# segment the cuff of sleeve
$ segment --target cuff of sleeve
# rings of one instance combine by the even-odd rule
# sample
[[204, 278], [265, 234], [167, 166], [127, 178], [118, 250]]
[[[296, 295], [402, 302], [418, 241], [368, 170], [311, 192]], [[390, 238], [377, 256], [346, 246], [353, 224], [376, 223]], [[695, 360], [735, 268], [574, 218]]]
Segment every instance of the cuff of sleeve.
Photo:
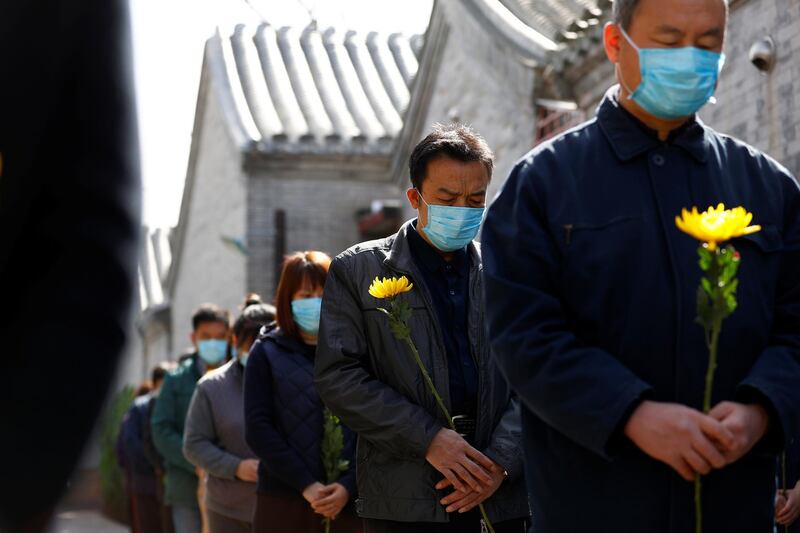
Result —
[[604, 458], [610, 460], [615, 457], [624, 441], [624, 428], [634, 411], [638, 408], [640, 404], [651, 396], [653, 391], [649, 386], [641, 382], [635, 382], [629, 389], [631, 390], [622, 398], [627, 398], [621, 402], [622, 408], [616, 424], [607, 439], [601, 454]]
[[784, 448], [784, 433], [780, 415], [774, 404], [766, 393], [754, 383], [744, 382], [737, 387], [734, 398], [737, 402], [745, 404], [756, 404], [762, 406], [766, 411], [768, 415], [768, 426], [767, 431], [762, 439], [757, 443], [756, 448], [771, 453], [780, 453]]
[[241, 461], [239, 458], [233, 455], [227, 455], [224, 460], [223, 464], [221, 466], [221, 477], [232, 480], [236, 480], [236, 472]]
[[436, 435], [443, 427], [439, 422], [432, 417], [429, 417], [429, 419], [422, 428], [422, 433], [415, 438], [409, 439], [409, 446], [414, 456], [424, 458], [432, 441]]
[[341, 484], [346, 488], [349, 494], [351, 499], [353, 499], [357, 491], [356, 484], [355, 471], [350, 470], [337, 481]]
[[493, 461], [502, 467], [506, 472], [508, 480], [512, 481], [517, 479], [522, 473], [522, 463], [519, 449], [516, 454], [510, 453], [504, 453], [504, 451], [498, 447], [488, 447], [483, 453]]
[[313, 477], [310, 473], [306, 471], [296, 478], [292, 479], [286, 479], [282, 480], [291, 486], [300, 493], [301, 493], [309, 486], [314, 483], [320, 481]]

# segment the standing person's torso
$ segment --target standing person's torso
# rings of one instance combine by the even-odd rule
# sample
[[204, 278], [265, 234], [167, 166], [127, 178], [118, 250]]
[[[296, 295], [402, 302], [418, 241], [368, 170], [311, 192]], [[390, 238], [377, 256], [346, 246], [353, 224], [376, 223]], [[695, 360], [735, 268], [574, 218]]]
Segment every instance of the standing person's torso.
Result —
[[[187, 413], [197, 382], [201, 376], [202, 369], [199, 362], [199, 356], [195, 355], [184, 360], [176, 370], [166, 378], [172, 382], [167, 390], [163, 385], [158, 402], [165, 402], [171, 407], [170, 418], [182, 441]], [[189, 472], [186, 467], [190, 466], [184, 457], [185, 465], [179, 465], [169, 457], [163, 457], [166, 470], [166, 498], [168, 502], [190, 505], [196, 505], [196, 496], [198, 479], [195, 472]]]
[[[245, 428], [243, 390], [243, 367], [237, 360], [233, 360], [222, 367], [204, 376], [196, 387], [202, 390], [210, 404], [212, 421], [216, 434], [214, 445], [241, 459], [255, 459], [256, 457], [245, 441]], [[247, 522], [251, 521], [255, 507], [255, 484], [237, 479], [224, 479], [208, 473], [206, 502], [209, 509], [223, 515]]]
[[[414, 221], [408, 221], [397, 234], [388, 238], [356, 245], [338, 256], [355, 292], [362, 315], [353, 319], [362, 323], [368, 355], [364, 365], [379, 380], [423, 408], [440, 421], [442, 427], [449, 427], [405, 344], [394, 336], [385, 315], [379, 309], [387, 306], [387, 302], [370, 296], [367, 289], [375, 278], [407, 276], [414, 285], [412, 290], [399, 296], [407, 300], [412, 311], [409, 321], [411, 336], [420, 356], [447, 408], [452, 412], [449, 369], [446, 345], [435, 303], [423, 280], [423, 275], [413, 260], [408, 241]], [[447, 522], [449, 517], [439, 502], [443, 494], [433, 487], [443, 478], [424, 458], [411, 453], [403, 454], [390, 453], [365, 438], [360, 438], [357, 453], [359, 498], [357, 505], [360, 516], [393, 520], [427, 522]], [[477, 375], [477, 387], [475, 392], [476, 426], [473, 446], [480, 450], [488, 446], [495, 427], [509, 405], [510, 389], [491, 360], [484, 327], [483, 285], [481, 274], [482, 265], [478, 243], [471, 243], [466, 250], [469, 257], [466, 331], [460, 333], [466, 339]], [[493, 521], [498, 517], [505, 520], [529, 515], [522, 479], [512, 482], [505, 482], [485, 505]]]
[[154, 469], [145, 452], [145, 427], [149, 422], [149, 406], [153, 394], [147, 394], [135, 398], [125, 425], [136, 426], [121, 429], [124, 433], [131, 432], [129, 437], [139, 441], [134, 445], [125, 447], [130, 478], [131, 490], [136, 494], [154, 494], [156, 479]]
[[[702, 273], [697, 265], [697, 241], [675, 229], [675, 218], [683, 208], [703, 208], [723, 202], [729, 207], [741, 205], [756, 215], [753, 222], [762, 225], [761, 232], [733, 241], [741, 256], [737, 310], [724, 324], [712, 403], [733, 399], [737, 388], [768, 343], [774, 318], [776, 287], [780, 263], [781, 233], [786, 218], [779, 176], [786, 173], [773, 160], [692, 120], [664, 143], [655, 139], [621, 109], [604, 101], [597, 118], [536, 149], [521, 163], [543, 213], [545, 229], [551, 236], [561, 275], [556, 284], [569, 328], [583, 344], [604, 349], [654, 388], [654, 399], [701, 408], [708, 357], [702, 329], [696, 322], [696, 293]], [[570, 531], [593, 524], [609, 524], [627, 515], [636, 531], [689, 532], [693, 485], [680, 480], [667, 466], [650, 459], [624, 439], [613, 462], [606, 461], [563, 436], [530, 411], [522, 409], [531, 467], [527, 470], [535, 500], [533, 514], [543, 531]], [[758, 447], [740, 461], [705, 477], [705, 514], [709, 523], [726, 524], [712, 531], [768, 532], [774, 489], [774, 457]], [[578, 485], [591, 496], [587, 513], [570, 513], [564, 500]]]
[[[272, 331], [262, 341], [267, 362], [270, 366], [273, 380], [272, 385], [276, 428], [292, 449], [296, 452], [307, 468], [317, 480], [324, 481], [320, 444], [323, 432], [323, 405], [315, 389], [313, 381], [313, 348], [297, 340], [286, 337], [278, 331]], [[259, 477], [259, 488], [269, 492], [294, 493], [292, 489], [270, 474], [270, 465], [262, 463], [265, 475]]]

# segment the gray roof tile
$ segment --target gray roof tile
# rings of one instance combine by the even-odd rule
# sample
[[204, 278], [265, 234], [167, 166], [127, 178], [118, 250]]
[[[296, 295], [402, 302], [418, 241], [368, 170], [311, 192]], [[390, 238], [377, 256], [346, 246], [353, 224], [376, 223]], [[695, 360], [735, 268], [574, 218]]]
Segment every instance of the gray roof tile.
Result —
[[170, 229], [164, 228], [151, 229], [145, 226], [142, 232], [144, 237], [142, 241], [142, 249], [140, 254], [138, 271], [140, 307], [141, 311], [161, 305], [165, 303], [165, 291], [164, 287], [171, 264]]
[[225, 88], [226, 106], [235, 111], [232, 121], [246, 142], [240, 146], [255, 146], [263, 152], [326, 154], [331, 153], [388, 153], [392, 139], [400, 133], [410, 96], [410, 88], [419, 67], [414, 45], [421, 46], [420, 36], [406, 37], [399, 34], [385, 35], [374, 33], [341, 32], [331, 28], [321, 31], [312, 25], [301, 30], [286, 27], [278, 30], [266, 23], [257, 27], [237, 25], [230, 35], [218, 31], [206, 49], [211, 63], [225, 67], [212, 69], [212, 75], [226, 77], [220, 85]]

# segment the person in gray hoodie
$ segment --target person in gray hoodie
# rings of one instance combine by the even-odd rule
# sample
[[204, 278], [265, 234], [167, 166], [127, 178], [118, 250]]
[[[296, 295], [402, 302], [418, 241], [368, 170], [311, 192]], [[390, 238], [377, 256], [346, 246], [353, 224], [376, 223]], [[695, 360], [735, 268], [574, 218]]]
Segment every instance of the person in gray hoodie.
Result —
[[256, 498], [255, 493], [259, 462], [245, 440], [243, 397], [243, 375], [250, 348], [261, 329], [274, 321], [275, 307], [262, 303], [259, 295], [249, 294], [242, 313], [235, 323], [229, 348], [231, 359], [226, 365], [209, 373], [200, 380], [194, 393], [187, 415], [184, 434], [183, 453], [190, 462], [207, 473], [205, 498], [210, 533], [250, 532]]

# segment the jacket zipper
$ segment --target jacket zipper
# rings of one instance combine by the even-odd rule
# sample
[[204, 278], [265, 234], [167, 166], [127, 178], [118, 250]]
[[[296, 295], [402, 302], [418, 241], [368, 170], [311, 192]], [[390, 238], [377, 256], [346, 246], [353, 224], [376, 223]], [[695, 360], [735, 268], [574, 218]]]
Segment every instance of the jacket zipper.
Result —
[[[480, 443], [476, 442], [481, 434], [479, 430], [481, 427], [481, 412], [479, 408], [481, 404], [482, 393], [484, 392], [484, 373], [482, 366], [483, 363], [488, 363], [488, 361], [484, 361], [478, 357], [478, 353], [483, 353], [482, 346], [482, 341], [483, 337], [479, 331], [476, 332], [477, 338], [474, 344], [471, 341], [470, 336], [469, 317], [470, 313], [468, 311], [468, 342], [470, 342], [470, 352], [474, 361], [478, 375], [478, 381], [476, 394], [475, 415], [476, 424], [475, 431], [476, 446]], [[470, 300], [474, 302], [477, 290], [475, 290], [480, 272], [478, 268], [470, 269]], [[472, 347], [475, 346], [477, 352]], [[474, 307], [471, 303], [470, 307]]]
[[[417, 286], [421, 288], [420, 293], [429, 315], [432, 319], [436, 337], [436, 341], [441, 354], [444, 358], [445, 364], [441, 366], [445, 369], [445, 382], [449, 384], [449, 370], [446, 363], [446, 351], [444, 348], [443, 336], [440, 329], [427, 289], [418, 284]], [[392, 266], [392, 269], [399, 274], [409, 276], [420, 281], [422, 277]], [[442, 398], [449, 410], [452, 410], [448, 385], [448, 394]], [[444, 417], [443, 413], [440, 414]]]

